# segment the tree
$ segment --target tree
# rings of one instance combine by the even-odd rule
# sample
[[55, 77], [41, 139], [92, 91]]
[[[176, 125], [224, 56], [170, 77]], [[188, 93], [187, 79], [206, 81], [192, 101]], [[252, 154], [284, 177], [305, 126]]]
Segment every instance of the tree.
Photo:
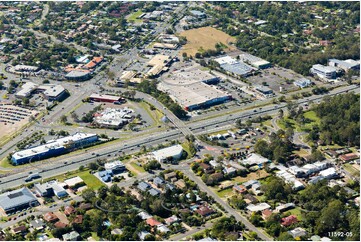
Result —
[[272, 154], [272, 150], [270, 150], [270, 146], [269, 145], [265, 140], [259, 139], [256, 143], [254, 147], [255, 152], [260, 154], [265, 157], [269, 157], [273, 155], [270, 154]]
[[63, 114], [60, 118], [60, 122], [66, 124], [67, 122], [67, 117], [64, 115]]
[[96, 197], [96, 194], [93, 189], [89, 188], [85, 189], [82, 193], [82, 196], [85, 201], [90, 202]]
[[104, 185], [102, 186], [98, 189], [98, 197], [101, 199], [105, 199], [109, 190], [107, 186]]
[[0, 90], [2, 90], [4, 86], [4, 82], [2, 81], [0, 81]]
[[282, 119], [284, 115], [284, 112], [281, 108], [278, 112], [278, 116], [281, 120]]
[[80, 121], [79, 120], [79, 117], [77, 113], [76, 112], [72, 112], [71, 115], [72, 119], [76, 122]]
[[292, 188], [281, 179], [277, 177], [272, 177], [267, 180], [267, 181], [261, 188], [264, 192], [264, 193], [268, 200], [272, 199], [276, 199], [280, 200], [287, 201], [288, 195], [292, 193]]
[[108, 70], [107, 75], [110, 80], [114, 80], [115, 77], [115, 73], [111, 71], [109, 71]]
[[329, 203], [324, 209], [322, 209], [320, 217], [317, 219], [316, 224], [315, 230], [317, 234], [323, 235], [327, 236], [327, 232], [333, 231], [337, 231], [339, 228], [343, 228], [345, 221], [345, 211], [344, 206], [341, 201], [337, 200], [334, 200]]

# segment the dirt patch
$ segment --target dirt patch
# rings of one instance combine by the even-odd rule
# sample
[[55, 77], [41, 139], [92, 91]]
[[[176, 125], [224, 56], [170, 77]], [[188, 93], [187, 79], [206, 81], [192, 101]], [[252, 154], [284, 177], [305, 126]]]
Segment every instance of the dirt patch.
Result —
[[185, 36], [187, 39], [187, 44], [182, 47], [180, 54], [186, 52], [188, 56], [192, 55], [193, 56], [202, 48], [204, 50], [211, 49], [215, 50], [215, 46], [217, 43], [221, 43], [229, 47], [223, 50], [226, 52], [232, 51], [236, 49], [235, 47], [230, 45], [231, 42], [235, 42], [235, 38], [223, 32], [212, 27], [203, 27], [201, 28], [193, 29], [185, 31], [180, 33], [181, 36]]

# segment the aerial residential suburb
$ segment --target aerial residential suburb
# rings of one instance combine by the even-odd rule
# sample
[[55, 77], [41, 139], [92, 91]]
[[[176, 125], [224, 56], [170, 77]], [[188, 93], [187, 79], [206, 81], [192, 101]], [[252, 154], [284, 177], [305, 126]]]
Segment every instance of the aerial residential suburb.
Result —
[[0, 1], [0, 241], [360, 241], [360, 1], [59, 1]]

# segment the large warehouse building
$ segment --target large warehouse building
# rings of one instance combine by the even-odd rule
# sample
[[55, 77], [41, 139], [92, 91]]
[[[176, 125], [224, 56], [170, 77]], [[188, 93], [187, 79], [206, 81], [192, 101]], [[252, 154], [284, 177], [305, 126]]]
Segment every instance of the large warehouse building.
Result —
[[2, 194], [0, 194], [0, 210], [1, 210], [0, 214], [6, 214], [8, 215], [17, 211], [31, 207], [38, 206], [39, 204], [38, 200], [36, 198], [28, 188], [24, 187], [16, 190], [7, 192]]
[[63, 99], [65, 97], [66, 93], [66, 89], [60, 85], [49, 84], [39, 85], [32, 82], [27, 82], [21, 86], [21, 90], [15, 94], [16, 97], [21, 98], [28, 97], [32, 95], [33, 93], [38, 92], [42, 93], [45, 99], [49, 100], [50, 101], [59, 101]]
[[75, 134], [62, 138], [55, 140], [48, 141], [46, 144], [41, 145], [20, 151], [16, 152], [12, 155], [11, 161], [14, 165], [18, 165], [26, 163], [33, 161], [33, 162], [52, 157], [60, 155], [70, 151], [72, 149], [80, 147], [87, 144], [92, 143], [98, 140], [98, 136], [96, 134], [76, 133]]
[[190, 111], [211, 106], [217, 104], [225, 102], [232, 99], [231, 95], [220, 90], [218, 90], [216, 86], [208, 85], [209, 84], [215, 84], [220, 81], [219, 77], [213, 75], [195, 68], [190, 68], [183, 71], [174, 72], [170, 78], [161, 82], [158, 86], [159, 89], [169, 94], [171, 98], [186, 110]]

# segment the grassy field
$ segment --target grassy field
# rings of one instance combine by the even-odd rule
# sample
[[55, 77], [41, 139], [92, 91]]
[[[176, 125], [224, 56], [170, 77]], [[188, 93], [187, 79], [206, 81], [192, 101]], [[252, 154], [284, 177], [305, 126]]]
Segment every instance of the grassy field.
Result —
[[93, 188], [95, 190], [99, 189], [102, 186], [104, 186], [104, 183], [103, 183], [97, 178], [93, 175], [89, 173], [89, 171], [78, 172], [78, 176], [83, 179], [88, 188]]
[[184, 51], [188, 56], [190, 55], [194, 56], [201, 49], [206, 50], [211, 49], [215, 50], [215, 45], [218, 43], [222, 43], [228, 47], [223, 51], [230, 51], [235, 50], [235, 47], [231, 46], [230, 43], [235, 41], [235, 39], [229, 35], [221, 31], [211, 27], [203, 27], [201, 28], [193, 29], [185, 31], [180, 33], [181, 36], [185, 36], [187, 39], [187, 44], [183, 46], [179, 54], [181, 55]]
[[312, 126], [321, 124], [320, 123], [320, 117], [319, 119], [314, 111], [308, 111], [304, 113], [304, 117], [307, 119], [311, 120], [312, 121], [303, 125], [302, 125], [291, 119], [287, 118], [279, 119], [277, 122], [280, 128], [285, 129], [286, 129], [287, 125], [287, 124], [293, 127], [296, 131], [300, 132], [301, 131], [306, 131], [313, 128], [312, 127]]
[[255, 179], [255, 180], [267, 177], [268, 175], [269, 177], [269, 173], [262, 169], [263, 170], [258, 170], [260, 171], [250, 173], [245, 177], [238, 176], [232, 179], [233, 180], [238, 183], [242, 183], [247, 181]]
[[352, 166], [352, 164], [347, 163], [343, 165], [345, 170], [352, 174], [354, 176], [360, 177], [360, 171], [356, 169], [356, 168]]
[[128, 21], [141, 22], [142, 22], [142, 20], [137, 18], [139, 17], [139, 16], [143, 14], [144, 13], [140, 10], [138, 10], [138, 11], [129, 16]]
[[132, 170], [137, 172], [135, 173], [144, 173], [145, 171], [142, 167], [138, 165], [134, 162], [129, 162], [128, 165], [132, 167], [130, 168], [134, 168]]

